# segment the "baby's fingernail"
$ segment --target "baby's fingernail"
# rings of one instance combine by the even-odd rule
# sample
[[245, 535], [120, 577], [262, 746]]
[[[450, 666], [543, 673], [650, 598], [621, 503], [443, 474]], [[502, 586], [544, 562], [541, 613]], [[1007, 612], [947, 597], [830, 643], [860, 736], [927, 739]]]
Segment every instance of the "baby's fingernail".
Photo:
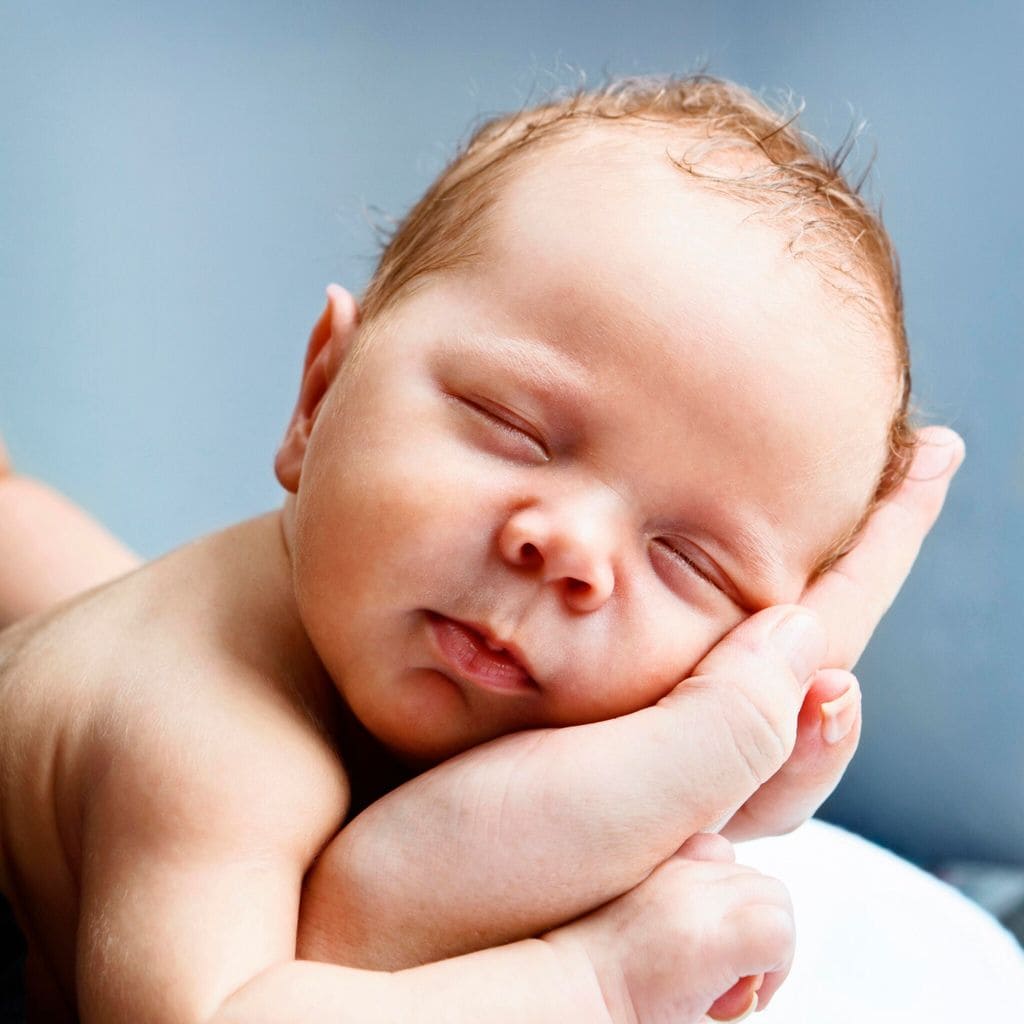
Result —
[[747, 1019], [757, 1010], [758, 1004], [758, 993], [756, 990], [751, 993], [751, 1000], [747, 1007], [736, 1016], [726, 1019], [715, 1018], [708, 1015], [708, 1019], [719, 1024], [736, 1024]]
[[774, 629], [771, 639], [777, 651], [787, 659], [797, 678], [803, 683], [820, 665], [826, 654], [827, 644], [824, 632], [814, 615], [804, 610], [797, 610], [785, 617]]
[[830, 745], [838, 744], [849, 735], [856, 721], [859, 702], [859, 694], [857, 686], [853, 684], [839, 697], [821, 705], [821, 731], [823, 740]]
[[965, 452], [964, 442], [955, 432], [947, 428], [932, 428], [915, 453], [911, 470], [913, 480], [930, 480], [943, 476], [951, 466], [955, 469], [962, 463]]

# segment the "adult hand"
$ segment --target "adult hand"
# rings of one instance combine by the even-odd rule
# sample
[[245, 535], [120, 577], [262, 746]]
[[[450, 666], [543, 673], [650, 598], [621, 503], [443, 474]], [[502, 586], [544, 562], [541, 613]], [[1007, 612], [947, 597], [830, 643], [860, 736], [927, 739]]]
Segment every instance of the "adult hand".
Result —
[[923, 541], [940, 512], [951, 480], [964, 458], [964, 443], [951, 429], [930, 426], [918, 432], [919, 446], [907, 478], [873, 513], [855, 547], [824, 574], [806, 591], [801, 604], [816, 613], [829, 638], [828, 654], [823, 669], [814, 676], [803, 703], [793, 753], [779, 771], [748, 799], [721, 830], [733, 841], [790, 831], [811, 816], [837, 785], [858, 745], [861, 724], [859, 684], [851, 672], [880, 620], [890, 606], [908, 574]]
[[530, 936], [565, 923], [634, 887], [694, 834], [726, 819], [730, 835], [779, 831], [807, 816], [833, 787], [855, 747], [858, 717], [844, 740], [826, 745], [821, 735], [821, 705], [849, 675], [835, 666], [852, 665], [897, 591], [939, 509], [963, 448], [954, 434], [934, 429], [926, 432], [908, 481], [874, 513], [858, 545], [807, 593], [804, 607], [770, 607], [740, 624], [705, 657], [693, 674], [654, 706], [605, 722], [513, 734], [475, 748], [418, 776], [367, 808], [325, 850], [307, 882], [299, 933], [300, 956], [393, 970]]

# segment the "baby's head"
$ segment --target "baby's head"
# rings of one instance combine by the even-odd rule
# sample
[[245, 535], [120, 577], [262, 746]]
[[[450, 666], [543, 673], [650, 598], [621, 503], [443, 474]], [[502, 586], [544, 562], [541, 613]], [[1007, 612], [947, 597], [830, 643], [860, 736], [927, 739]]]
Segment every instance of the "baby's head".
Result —
[[284, 513], [299, 608], [311, 641], [353, 712], [378, 738], [405, 756], [434, 760], [516, 729], [604, 720], [656, 702], [732, 627], [757, 608], [798, 600], [808, 583], [850, 542], [871, 507], [905, 473], [912, 437], [906, 418], [909, 376], [897, 271], [886, 233], [832, 163], [817, 156], [797, 130], [736, 85], [699, 79], [623, 85], [504, 118], [483, 127], [396, 232], [364, 297], [363, 311], [336, 285], [311, 339], [298, 407], [277, 459], [278, 478], [292, 495]]

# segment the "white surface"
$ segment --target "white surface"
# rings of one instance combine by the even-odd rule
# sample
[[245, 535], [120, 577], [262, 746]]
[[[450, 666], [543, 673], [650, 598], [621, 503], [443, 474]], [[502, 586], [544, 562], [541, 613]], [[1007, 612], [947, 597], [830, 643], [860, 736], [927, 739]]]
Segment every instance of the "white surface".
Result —
[[797, 918], [797, 957], [790, 976], [767, 1010], [751, 1019], [758, 1024], [970, 1024], [983, 1021], [1024, 1022], [1024, 951], [996, 921], [949, 886], [868, 841], [822, 822], [812, 821], [788, 836], [745, 843], [737, 848], [737, 859], [783, 880], [792, 892]]

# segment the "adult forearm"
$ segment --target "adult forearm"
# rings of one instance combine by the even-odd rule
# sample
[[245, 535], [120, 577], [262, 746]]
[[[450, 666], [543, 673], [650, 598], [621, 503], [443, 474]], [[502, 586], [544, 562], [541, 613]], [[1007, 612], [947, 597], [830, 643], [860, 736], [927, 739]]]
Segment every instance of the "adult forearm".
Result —
[[210, 1024], [370, 1024], [400, 1021], [453, 1024], [487, 1021], [494, 1024], [613, 1024], [587, 957], [539, 940], [529, 940], [395, 973], [379, 972], [301, 961], [274, 967], [239, 990], [228, 1000]]

